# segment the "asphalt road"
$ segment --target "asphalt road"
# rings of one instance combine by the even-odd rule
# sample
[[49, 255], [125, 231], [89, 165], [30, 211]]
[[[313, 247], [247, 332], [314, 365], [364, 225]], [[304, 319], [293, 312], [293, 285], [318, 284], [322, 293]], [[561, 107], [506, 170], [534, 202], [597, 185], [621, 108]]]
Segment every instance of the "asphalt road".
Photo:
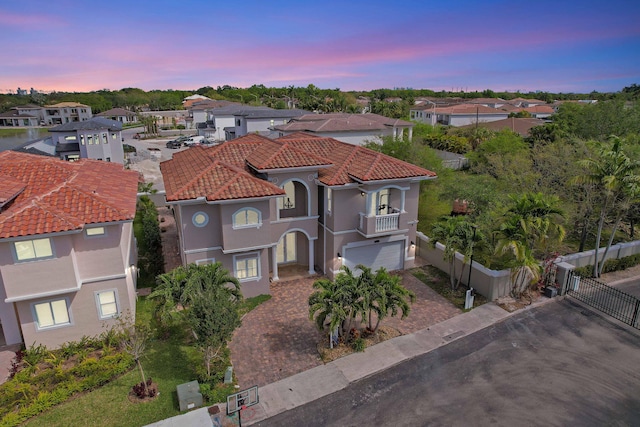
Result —
[[259, 423], [263, 426], [478, 426], [487, 425], [510, 426], [536, 425], [617, 426], [640, 426], [640, 332], [619, 326], [565, 298], [554, 303], [520, 313], [498, 324], [358, 382], [341, 391]]

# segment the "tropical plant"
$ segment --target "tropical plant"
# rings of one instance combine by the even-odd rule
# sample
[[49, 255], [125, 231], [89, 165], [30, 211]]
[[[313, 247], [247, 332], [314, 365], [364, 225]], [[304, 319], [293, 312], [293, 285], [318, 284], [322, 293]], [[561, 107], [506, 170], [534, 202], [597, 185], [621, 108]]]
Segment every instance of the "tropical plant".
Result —
[[[623, 149], [622, 144], [623, 140], [615, 136], [610, 136], [608, 143], [596, 143], [596, 156], [579, 161], [579, 165], [585, 169], [586, 173], [571, 180], [575, 184], [593, 184], [601, 194], [602, 198], [596, 235], [595, 248], [594, 277], [600, 277], [605, 259], [612, 244], [616, 232], [621, 220], [635, 202], [640, 199], [640, 161], [629, 158]], [[615, 215], [609, 240], [602, 258], [598, 255], [604, 226], [611, 215]]]
[[[465, 264], [466, 264], [473, 253], [475, 247], [483, 239], [483, 235], [475, 227], [465, 216], [444, 216], [432, 227], [429, 243], [434, 248], [438, 242], [445, 246], [443, 256], [449, 264], [449, 272], [450, 282], [452, 290], [457, 290], [461, 282]], [[463, 265], [458, 276], [456, 272], [456, 253], [459, 252], [463, 255]]]
[[[382, 267], [376, 271], [372, 284], [372, 290], [368, 293], [373, 296], [369, 298], [368, 316], [369, 322], [368, 328], [372, 333], [376, 333], [381, 322], [386, 316], [396, 317], [399, 311], [402, 311], [401, 319], [405, 319], [410, 313], [410, 307], [409, 303], [415, 302], [416, 295], [401, 285], [401, 277], [397, 275], [393, 275], [388, 272]], [[377, 319], [375, 326], [371, 325], [371, 312], [375, 312]], [[366, 267], [358, 266], [363, 272], [363, 276]]]

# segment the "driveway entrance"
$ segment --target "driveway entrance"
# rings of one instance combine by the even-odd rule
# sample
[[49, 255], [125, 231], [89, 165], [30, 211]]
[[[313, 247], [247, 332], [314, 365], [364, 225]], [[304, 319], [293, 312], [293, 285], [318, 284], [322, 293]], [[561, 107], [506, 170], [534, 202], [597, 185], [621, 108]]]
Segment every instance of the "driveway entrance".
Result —
[[[255, 385], [263, 386], [322, 364], [316, 345], [325, 337], [316, 328], [314, 323], [308, 318], [308, 298], [313, 291], [312, 284], [320, 276], [272, 282], [270, 290], [272, 298], [249, 313], [243, 318], [241, 327], [237, 329], [229, 346], [233, 367], [241, 390]], [[456, 315], [461, 311], [417, 279], [408, 271], [401, 271], [404, 286], [416, 294], [416, 302], [412, 305], [409, 317], [404, 320], [397, 318], [386, 318], [382, 324], [397, 329], [403, 334], [408, 334], [433, 325]]]

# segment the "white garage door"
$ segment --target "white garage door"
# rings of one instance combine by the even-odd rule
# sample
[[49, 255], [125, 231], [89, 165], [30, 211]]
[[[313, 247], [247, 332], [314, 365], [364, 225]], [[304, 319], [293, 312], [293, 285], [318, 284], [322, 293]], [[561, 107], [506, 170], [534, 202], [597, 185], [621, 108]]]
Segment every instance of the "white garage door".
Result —
[[403, 269], [404, 249], [404, 241], [395, 241], [393, 242], [382, 243], [347, 249], [344, 256], [344, 265], [355, 271], [355, 266], [359, 264], [369, 267], [374, 272], [382, 266], [388, 271]]

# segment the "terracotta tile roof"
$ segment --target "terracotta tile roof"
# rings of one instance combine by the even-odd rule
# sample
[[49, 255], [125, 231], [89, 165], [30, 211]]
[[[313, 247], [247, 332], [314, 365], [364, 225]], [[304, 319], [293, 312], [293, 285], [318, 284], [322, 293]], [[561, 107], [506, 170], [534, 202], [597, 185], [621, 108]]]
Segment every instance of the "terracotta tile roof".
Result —
[[361, 114], [337, 113], [330, 113], [326, 114], [307, 114], [294, 119], [290, 122], [283, 125], [275, 126], [274, 129], [284, 131], [298, 131], [317, 132], [358, 131], [369, 130], [373, 131], [384, 130], [393, 127], [413, 127], [415, 124], [399, 119], [395, 119], [371, 113]]
[[265, 141], [272, 141], [257, 135], [250, 135], [216, 146], [208, 148], [197, 146], [175, 154], [172, 159], [161, 163], [160, 167], [165, 185], [167, 201], [189, 200], [204, 197], [209, 201], [239, 199], [280, 195], [285, 194], [283, 190], [267, 181], [257, 178], [250, 174], [245, 164], [245, 159]]
[[[488, 122], [479, 122], [477, 126], [490, 129], [495, 131], [499, 131], [506, 128], [523, 136], [529, 136], [531, 127], [544, 125], [545, 121], [541, 119], [531, 118], [519, 118], [512, 117], [504, 119]], [[462, 129], [468, 129], [475, 128], [477, 124], [474, 123], [459, 127]]]
[[343, 185], [358, 182], [411, 178], [429, 178], [437, 175], [433, 172], [363, 147], [341, 142], [331, 138], [323, 138], [301, 133], [296, 133], [274, 140], [252, 134], [209, 148], [195, 147], [174, 154], [173, 159], [160, 163], [168, 201], [191, 200], [204, 196], [208, 201], [238, 199], [284, 195], [284, 190], [251, 174], [247, 164], [260, 171], [311, 166], [317, 166], [320, 181], [327, 185]]
[[313, 166], [330, 166], [332, 163], [326, 159], [324, 159], [313, 154], [299, 149], [288, 144], [287, 140], [281, 141], [275, 141], [269, 140], [264, 142], [247, 157], [247, 162], [258, 171], [271, 169], [290, 168]]
[[13, 199], [23, 191], [27, 187], [24, 183], [7, 176], [0, 176], [0, 205], [3, 205], [7, 202]]
[[480, 114], [478, 115], [489, 114], [506, 114], [506, 112], [502, 110], [494, 108], [479, 104], [460, 104], [444, 107], [439, 107], [435, 109], [437, 114], [459, 115]]
[[124, 170], [120, 164], [85, 159], [72, 163], [53, 158], [9, 151], [0, 153], [0, 181], [22, 183], [24, 189], [11, 203], [7, 203], [0, 211], [0, 238], [16, 237], [82, 229], [85, 224], [132, 220], [135, 215], [138, 176], [136, 172]]

